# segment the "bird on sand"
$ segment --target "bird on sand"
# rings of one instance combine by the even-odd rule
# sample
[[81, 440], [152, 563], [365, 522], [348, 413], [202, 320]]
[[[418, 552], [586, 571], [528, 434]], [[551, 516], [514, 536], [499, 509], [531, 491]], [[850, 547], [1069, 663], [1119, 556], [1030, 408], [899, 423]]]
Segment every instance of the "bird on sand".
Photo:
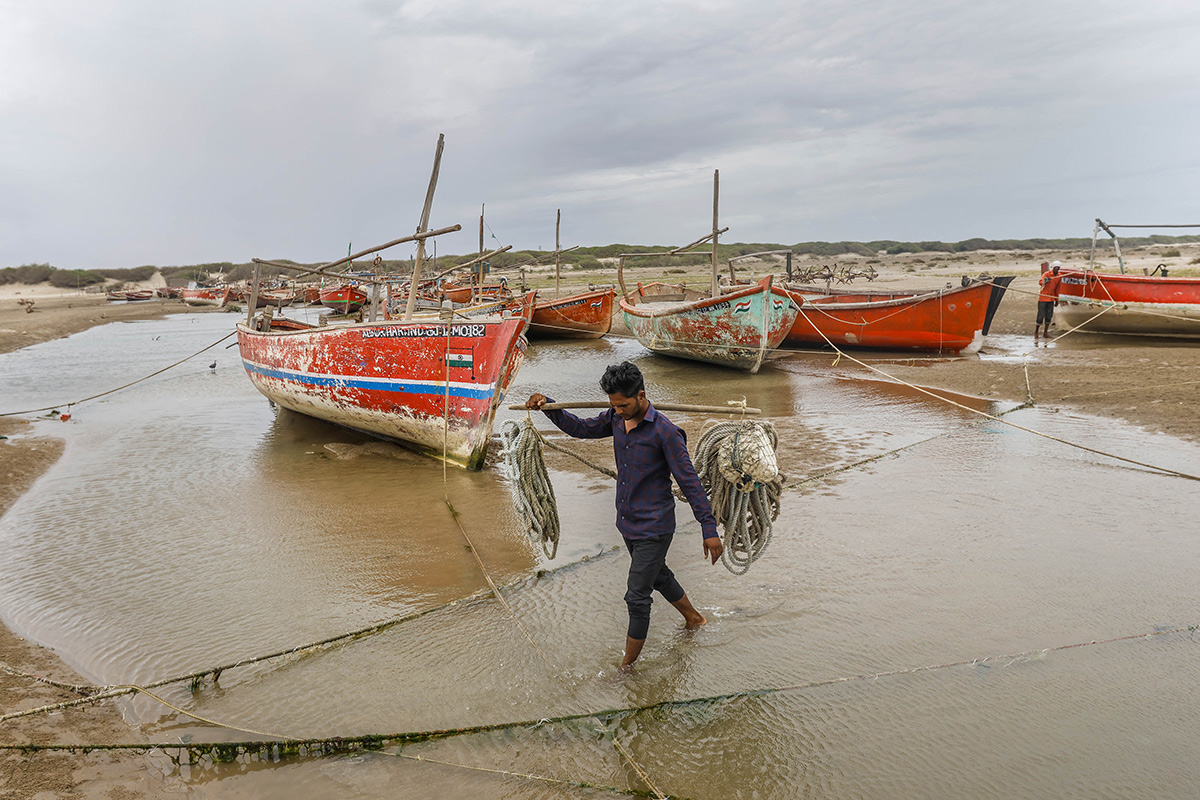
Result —
[[215, 371], [217, 365], [217, 361], [216, 363], [215, 359], [213, 363], [209, 365], [209, 369]]

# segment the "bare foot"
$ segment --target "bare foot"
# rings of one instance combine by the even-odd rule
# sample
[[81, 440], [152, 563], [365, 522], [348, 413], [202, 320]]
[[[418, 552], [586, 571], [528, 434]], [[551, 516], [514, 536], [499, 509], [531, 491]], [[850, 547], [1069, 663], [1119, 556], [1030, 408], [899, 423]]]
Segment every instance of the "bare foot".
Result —
[[695, 630], [707, 623], [707, 619], [702, 615], [697, 612], [694, 618], [690, 617], [685, 620], [685, 630]]

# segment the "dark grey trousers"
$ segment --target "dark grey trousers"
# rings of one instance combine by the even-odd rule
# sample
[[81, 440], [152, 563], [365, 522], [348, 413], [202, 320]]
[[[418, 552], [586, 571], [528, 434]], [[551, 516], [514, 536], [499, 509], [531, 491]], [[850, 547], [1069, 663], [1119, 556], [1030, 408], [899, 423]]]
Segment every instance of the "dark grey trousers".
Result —
[[675, 603], [686, 594], [665, 561], [674, 532], [645, 539], [625, 539], [631, 559], [625, 600], [628, 608], [629, 618], [628, 637], [643, 641], [647, 636], [649, 625], [653, 591], [658, 591], [668, 602]]

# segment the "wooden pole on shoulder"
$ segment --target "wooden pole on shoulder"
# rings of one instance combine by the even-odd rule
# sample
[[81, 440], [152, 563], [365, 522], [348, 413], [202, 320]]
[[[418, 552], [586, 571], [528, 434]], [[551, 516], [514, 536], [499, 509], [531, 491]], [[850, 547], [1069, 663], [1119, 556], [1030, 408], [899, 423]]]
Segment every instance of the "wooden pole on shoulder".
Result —
[[[762, 415], [761, 409], [750, 407], [743, 407], [739, 404], [719, 406], [666, 403], [656, 403], [652, 405], [658, 410], [701, 413], [741, 415], [743, 413], [750, 415]], [[572, 401], [547, 403], [539, 410], [584, 409], [606, 409], [611, 407], [610, 403], [602, 401]], [[507, 407], [511, 410], [526, 410], [526, 406], [522, 404], [511, 404]]]
[[[425, 201], [417, 233], [424, 233], [428, 228], [428, 222], [439, 173], [441, 158], [444, 146], [444, 134], [439, 134], [433, 167]], [[415, 306], [420, 274], [425, 255], [425, 244], [424, 239], [420, 239], [418, 243], [417, 255], [411, 280], [404, 318], [405, 322], [411, 321]]]

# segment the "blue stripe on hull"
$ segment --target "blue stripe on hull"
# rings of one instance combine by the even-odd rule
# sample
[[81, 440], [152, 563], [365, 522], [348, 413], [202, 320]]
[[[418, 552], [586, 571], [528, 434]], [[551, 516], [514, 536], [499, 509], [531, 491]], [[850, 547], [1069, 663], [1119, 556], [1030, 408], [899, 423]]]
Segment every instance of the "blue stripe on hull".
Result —
[[[442, 384], [395, 381], [380, 379], [357, 379], [353, 378], [310, 375], [288, 371], [266, 368], [244, 361], [244, 365], [247, 371], [265, 377], [273, 378], [307, 386], [320, 387], [352, 388], [408, 394], [429, 395], [444, 397], [446, 393], [446, 385]], [[490, 399], [494, 391], [490, 388], [474, 389], [450, 385], [449, 390], [450, 396], [472, 399]]]

